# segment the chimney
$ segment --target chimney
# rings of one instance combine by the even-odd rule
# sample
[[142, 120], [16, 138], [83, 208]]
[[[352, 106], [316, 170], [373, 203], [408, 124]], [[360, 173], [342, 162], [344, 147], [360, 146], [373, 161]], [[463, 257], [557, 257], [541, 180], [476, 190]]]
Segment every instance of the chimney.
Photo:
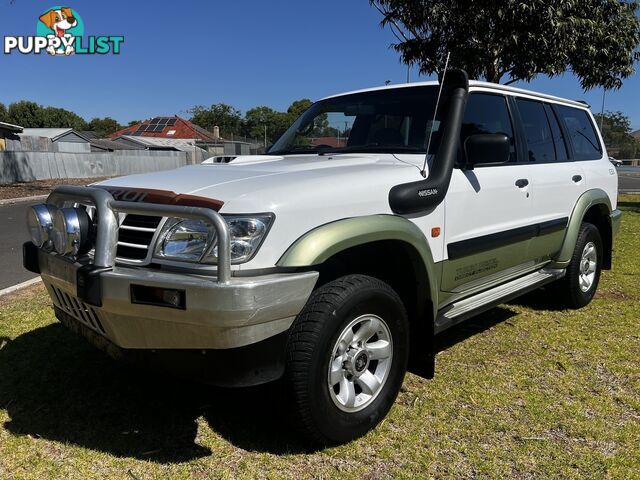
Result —
[[219, 139], [220, 137], [220, 131], [218, 126], [214, 126], [213, 129], [213, 136], [215, 139]]

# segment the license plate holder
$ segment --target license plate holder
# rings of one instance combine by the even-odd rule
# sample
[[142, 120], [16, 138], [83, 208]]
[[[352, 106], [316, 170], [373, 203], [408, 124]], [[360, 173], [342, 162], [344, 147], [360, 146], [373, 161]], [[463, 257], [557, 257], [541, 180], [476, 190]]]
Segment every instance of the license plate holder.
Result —
[[77, 267], [75, 263], [61, 257], [51, 254], [41, 252], [40, 263], [41, 274], [63, 283], [72, 289], [75, 293], [77, 289]]

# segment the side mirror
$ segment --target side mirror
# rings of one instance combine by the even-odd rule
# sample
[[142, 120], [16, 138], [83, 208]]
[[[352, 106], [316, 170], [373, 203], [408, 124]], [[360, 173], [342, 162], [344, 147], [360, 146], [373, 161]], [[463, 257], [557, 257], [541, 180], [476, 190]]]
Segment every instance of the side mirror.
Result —
[[466, 164], [466, 169], [472, 169], [476, 166], [480, 165], [508, 163], [510, 156], [510, 140], [508, 136], [504, 134], [496, 133], [498, 134], [478, 134], [469, 136], [464, 143], [464, 149]]

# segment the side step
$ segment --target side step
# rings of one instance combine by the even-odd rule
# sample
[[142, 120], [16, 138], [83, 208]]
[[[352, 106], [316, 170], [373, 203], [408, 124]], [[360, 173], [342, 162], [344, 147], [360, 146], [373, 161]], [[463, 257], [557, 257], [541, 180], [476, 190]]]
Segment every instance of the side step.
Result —
[[499, 304], [503, 303], [565, 276], [566, 269], [542, 269], [472, 296], [455, 302], [447, 306], [440, 311], [435, 323], [435, 333], [439, 333], [448, 328], [482, 312], [490, 309]]

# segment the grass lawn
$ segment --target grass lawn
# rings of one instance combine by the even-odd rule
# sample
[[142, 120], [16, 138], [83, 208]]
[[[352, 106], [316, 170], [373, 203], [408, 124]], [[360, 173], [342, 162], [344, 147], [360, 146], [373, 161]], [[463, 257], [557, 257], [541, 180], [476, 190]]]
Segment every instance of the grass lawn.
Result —
[[557, 311], [544, 309], [544, 291], [500, 307], [466, 323], [440, 339], [436, 378], [430, 382], [410, 373], [394, 408], [383, 424], [363, 439], [341, 447], [317, 451], [305, 451], [286, 417], [283, 399], [277, 386], [238, 390], [212, 389], [138, 371], [111, 361], [56, 322], [42, 286], [0, 300], [0, 478], [146, 478], [327, 477], [362, 478], [402, 477], [583, 478], [640, 478], [640, 236], [640, 196], [623, 196], [621, 206], [625, 213], [616, 246], [613, 271], [603, 273], [597, 300], [581, 311]]

